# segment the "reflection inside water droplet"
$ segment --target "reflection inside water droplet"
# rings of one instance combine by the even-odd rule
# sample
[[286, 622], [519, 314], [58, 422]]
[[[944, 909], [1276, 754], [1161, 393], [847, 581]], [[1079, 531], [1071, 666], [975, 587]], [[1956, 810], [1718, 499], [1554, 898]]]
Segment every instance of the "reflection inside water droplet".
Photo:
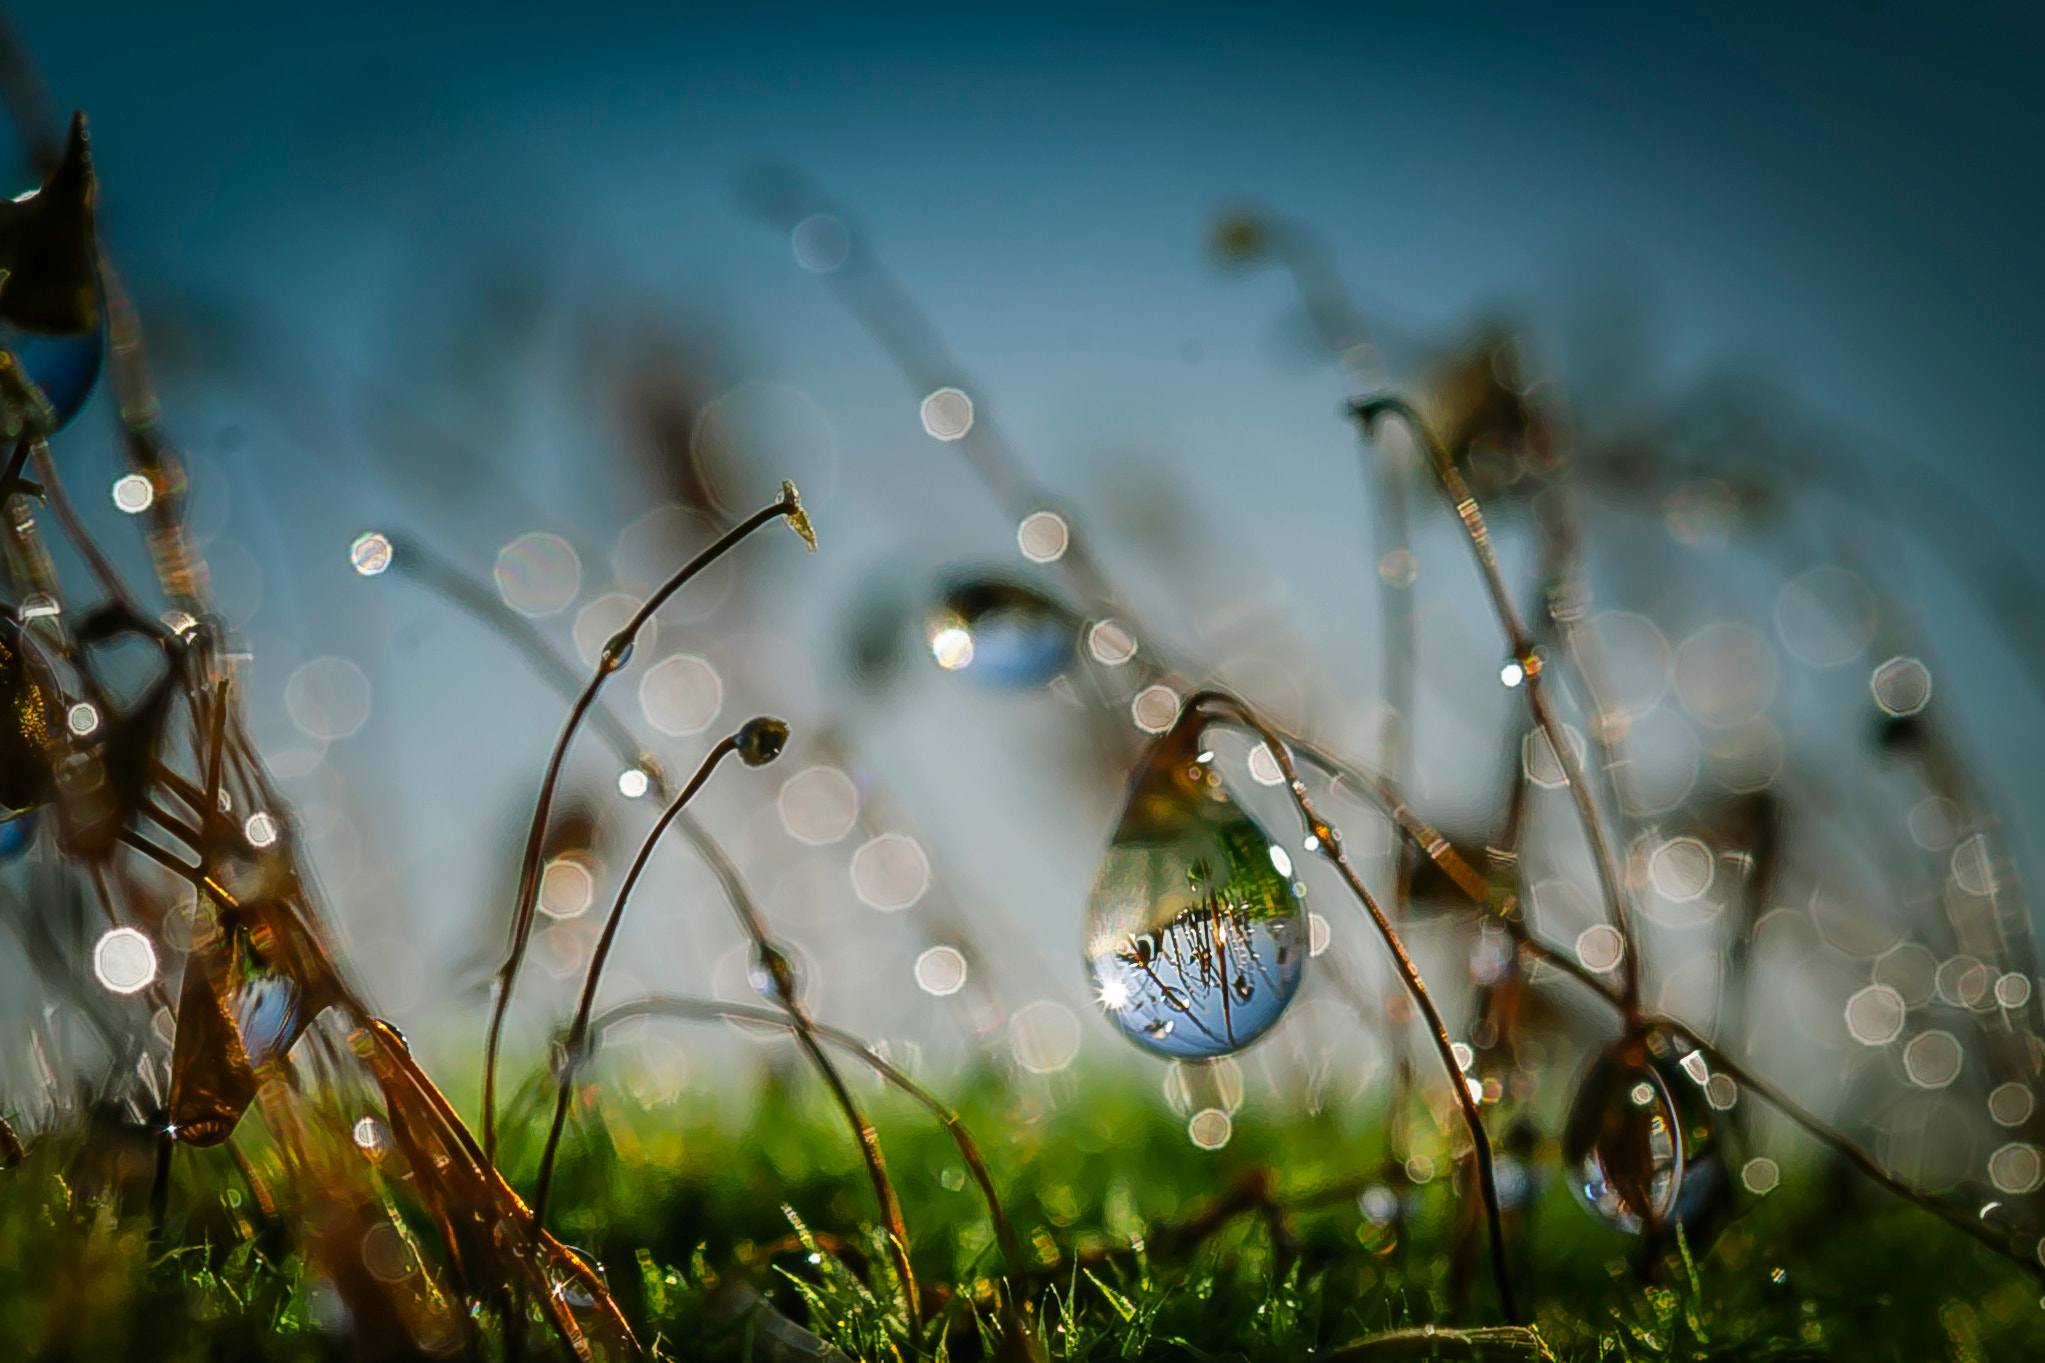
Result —
[[1602, 1221], [1628, 1233], [1666, 1224], [1675, 1211], [1684, 1176], [1684, 1152], [1677, 1112], [1666, 1083], [1648, 1059], [1644, 1040], [1624, 1039], [1600, 1056], [1586, 1075], [1573, 1103], [1562, 1143], [1568, 1185], [1581, 1204]]
[[1279, 870], [1272, 839], [1234, 802], [1211, 763], [1199, 762], [1204, 717], [1189, 714], [1154, 745], [1134, 778], [1127, 804], [1095, 882], [1089, 904], [1086, 954], [1098, 1001], [1116, 1024], [1139, 1045], [1178, 1059], [1228, 1055], [1255, 1041], [1277, 1022], [1298, 990], [1310, 939], [1302, 889]]

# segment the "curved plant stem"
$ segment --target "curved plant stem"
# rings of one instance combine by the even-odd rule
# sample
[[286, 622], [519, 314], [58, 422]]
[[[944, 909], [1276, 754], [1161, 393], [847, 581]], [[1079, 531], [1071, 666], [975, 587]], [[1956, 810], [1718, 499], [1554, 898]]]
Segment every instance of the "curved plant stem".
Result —
[[801, 1004], [794, 972], [786, 952], [769, 934], [764, 918], [748, 896], [730, 899], [735, 912], [754, 947], [759, 966], [766, 972], [774, 1000], [786, 1015], [799, 1046], [824, 1080], [859, 1145], [888, 1234], [890, 1247], [902, 1284], [912, 1339], [921, 1334], [921, 1307], [910, 1262], [907, 1231], [896, 1192], [887, 1173], [877, 1134], [858, 1106], [839, 1071], [821, 1047], [817, 1026]]
[[1245, 703], [1227, 693], [1206, 689], [1188, 698], [1184, 708], [1221, 710], [1255, 732], [1262, 739], [1280, 766], [1292, 799], [1315, 842], [1314, 850], [1336, 868], [1351, 892], [1372, 919], [1393, 958], [1410, 996], [1424, 1017], [1470, 1136], [1487, 1218], [1493, 1276], [1507, 1320], [1517, 1325], [1519, 1318], [1510, 1285], [1490, 1143], [1473, 1095], [1455, 1058], [1449, 1034], [1419, 972], [1385, 914], [1346, 858], [1338, 832], [1316, 812], [1283, 741]]
[[795, 488], [784, 482], [782, 496], [743, 521], [685, 565], [642, 603], [623, 627], [607, 642], [594, 672], [574, 702], [550, 756], [535, 806], [523, 856], [507, 955], [500, 970], [485, 1045], [482, 1106], [483, 1150], [494, 1164], [496, 1149], [495, 1103], [497, 1064], [503, 1025], [529, 940], [537, 901], [541, 857], [548, 818], [568, 747], [608, 678], [622, 666], [643, 624], [681, 587], [770, 520], [785, 517], [812, 543]]
[[[839, 1028], [819, 1023], [813, 1025], [816, 1035], [854, 1056], [922, 1107], [947, 1130], [979, 1189], [1010, 1273], [1019, 1276], [1026, 1270], [1019, 1243], [1002, 1206], [985, 1159], [961, 1119], [944, 1102], [877, 1053], [858, 1036]], [[677, 996], [655, 996], [615, 1006], [593, 1020], [589, 1031], [600, 1036], [612, 1026], [635, 1017], [662, 1016], [691, 1020], [757, 1023], [796, 1032], [795, 1024], [786, 1014], [758, 1006], [723, 1003]]]
[[1398, 416], [1424, 448], [1471, 545], [1496, 614], [1514, 657], [1524, 673], [1522, 685], [1530, 712], [1543, 733], [1568, 784], [1590, 847], [1611, 924], [1624, 938], [1624, 982], [1629, 1007], [1637, 1007], [1639, 996], [1639, 951], [1610, 844], [1582, 766], [1549, 699], [1539, 653], [1504, 580], [1482, 510], [1438, 438], [1411, 405], [1398, 396], [1382, 395], [1353, 401], [1350, 408], [1366, 438], [1373, 438], [1377, 421], [1386, 414]]
[[693, 777], [668, 806], [643, 841], [618, 890], [590, 960], [559, 1074], [557, 1100], [540, 1165], [531, 1206], [535, 1224], [544, 1227], [554, 1165], [575, 1079], [588, 1034], [590, 1019], [603, 970], [621, 924], [626, 904], [662, 835], [706, 782], [719, 762], [738, 748], [738, 737], [732, 734], [720, 740], [703, 759]]

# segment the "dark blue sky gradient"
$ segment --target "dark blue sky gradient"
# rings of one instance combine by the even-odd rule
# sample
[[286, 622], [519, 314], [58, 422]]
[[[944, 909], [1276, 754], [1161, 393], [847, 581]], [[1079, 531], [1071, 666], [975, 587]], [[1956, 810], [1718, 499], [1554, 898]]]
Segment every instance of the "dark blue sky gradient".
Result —
[[[1038, 477], [1085, 507], [1114, 459], [1165, 461], [1245, 532], [1244, 571], [1287, 579], [1302, 609], [1325, 604], [1285, 563], [1303, 555], [1359, 587], [1356, 499], [1301, 495], [1356, 466], [1330, 373], [1286, 363], [1274, 329], [1289, 301], [1275, 278], [1222, 279], [1201, 256], [1202, 234], [1218, 204], [1256, 202], [1319, 226], [1373, 314], [1401, 330], [1442, 337], [1499, 302], [1560, 330], [1628, 299], [1642, 344], [1612, 347], [1639, 386], [1663, 390], [1728, 363], [1760, 371], [1865, 437], [1877, 469], [1914, 459], [1949, 471], [2045, 569], [2031, 526], [2045, 497], [2037, 396], [2045, 379], [2045, 155], [2045, 19], [2028, 7], [1801, 1], [1746, 5], [1352, 5], [1104, 10], [759, 6], [45, 4], [15, 14], [60, 104], [92, 115], [109, 240], [141, 297], [204, 346], [236, 338], [261, 361], [293, 355], [312, 422], [269, 421], [194, 399], [170, 417], [238, 483], [230, 528], [266, 567], [264, 624], [308, 657], [390, 633], [336, 575], [349, 534], [407, 508], [407, 488], [364, 469], [355, 382], [366, 375], [449, 428], [469, 429], [475, 409], [445, 382], [477, 340], [467, 291], [478, 273], [523, 274], [544, 294], [673, 306], [712, 320], [753, 375], [801, 386], [837, 427], [838, 475], [816, 500], [837, 561], [806, 610], [815, 618], [842, 604], [859, 567], [902, 553], [987, 557], [1008, 532], [963, 473], [932, 457], [897, 377], [732, 193], [733, 174], [765, 155], [800, 165], [848, 204], [984, 390]], [[2045, 721], [1976, 615], [1936, 583], [1929, 599], [1995, 778], [2024, 808], [2045, 811]], [[491, 453], [527, 501], [598, 529], [630, 517], [631, 488], [580, 485], [575, 416], [538, 397]], [[1043, 910], [1042, 949], [1062, 964], [1104, 810], [1070, 811], [1052, 870], [994, 847], [987, 876]], [[536, 763], [553, 703], [537, 686], [504, 702], [534, 739], [483, 760], [506, 783]], [[938, 839], [1014, 815], [999, 795], [920, 805]], [[480, 844], [431, 863], [440, 891], [474, 898], [498, 849]], [[530, 524], [444, 525], [472, 560]], [[1330, 650], [1340, 685], [1373, 679], [1367, 633]], [[248, 452], [211, 449], [209, 425], [233, 418], [255, 433]], [[907, 758], [895, 778], [910, 794], [936, 781]], [[901, 719], [868, 737], [914, 747]]]

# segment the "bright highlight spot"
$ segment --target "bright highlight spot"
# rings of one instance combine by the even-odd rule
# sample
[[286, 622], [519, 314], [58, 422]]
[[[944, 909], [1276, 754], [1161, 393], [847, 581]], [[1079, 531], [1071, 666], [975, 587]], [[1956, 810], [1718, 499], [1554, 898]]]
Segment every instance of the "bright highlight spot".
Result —
[[921, 419], [926, 432], [934, 438], [946, 442], [958, 441], [969, 432], [974, 420], [973, 402], [966, 393], [956, 387], [943, 387], [929, 394], [921, 403]]
[[591, 871], [580, 857], [564, 854], [549, 861], [543, 871], [538, 900], [538, 908], [550, 917], [561, 920], [573, 919], [585, 913], [594, 901], [595, 882]]
[[112, 498], [117, 508], [126, 514], [135, 515], [147, 510], [153, 503], [155, 494], [153, 482], [145, 475], [140, 473], [131, 473], [116, 480], [112, 486]]
[[275, 844], [280, 834], [280, 828], [274, 817], [265, 812], [258, 812], [249, 816], [244, 825], [244, 835], [252, 847], [265, 848]]
[[940, 630], [932, 637], [931, 646], [932, 653], [939, 666], [947, 670], [958, 670], [970, 664], [974, 655], [974, 647], [970, 633], [965, 629], [954, 626]]
[[650, 779], [644, 771], [632, 767], [620, 773], [617, 783], [620, 794], [629, 799], [638, 799], [643, 797], [650, 788]]
[[1024, 557], [1036, 564], [1055, 562], [1065, 554], [1069, 543], [1069, 527], [1062, 517], [1052, 511], [1038, 511], [1026, 516], [1018, 526], [1017, 539], [1019, 548]]
[[1113, 619], [1098, 621], [1088, 632], [1088, 649], [1095, 660], [1108, 667], [1120, 666], [1135, 656], [1138, 646], [1136, 637], [1124, 626]]
[[368, 532], [357, 537], [350, 545], [350, 562], [357, 573], [365, 577], [379, 575], [389, 568], [393, 559], [393, 548], [387, 537], [378, 532]]
[[1178, 693], [1159, 683], [1139, 692], [1130, 705], [1132, 720], [1139, 729], [1152, 734], [1160, 734], [1170, 729], [1177, 718], [1181, 702]]
[[965, 957], [953, 947], [941, 945], [926, 949], [915, 961], [915, 977], [920, 989], [938, 998], [956, 994], [968, 978], [968, 967]]
[[110, 992], [121, 995], [132, 995], [147, 987], [157, 977], [158, 963], [154, 947], [147, 936], [132, 927], [116, 927], [101, 935], [93, 950], [93, 970], [100, 984]]
[[83, 737], [92, 733], [99, 727], [100, 717], [96, 707], [88, 702], [79, 702], [69, 708], [66, 719], [67, 726], [73, 734]]
[[1228, 1114], [1216, 1108], [1208, 1108], [1195, 1113], [1188, 1121], [1188, 1135], [1193, 1144], [1204, 1150], [1217, 1150], [1227, 1145], [1232, 1136], [1232, 1120]]

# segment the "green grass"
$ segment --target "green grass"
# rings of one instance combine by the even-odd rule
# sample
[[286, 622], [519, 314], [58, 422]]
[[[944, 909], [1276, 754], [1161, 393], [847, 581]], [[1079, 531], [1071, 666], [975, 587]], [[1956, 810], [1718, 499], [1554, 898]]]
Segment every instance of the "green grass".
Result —
[[[1173, 1230], [1240, 1181], [1268, 1169], [1277, 1200], [1294, 1205], [1367, 1176], [1383, 1158], [1378, 1123], [1362, 1110], [1277, 1121], [1248, 1108], [1224, 1151], [1204, 1153], [1186, 1141], [1182, 1121], [1127, 1071], [1013, 1085], [983, 1077], [955, 1094], [993, 1169], [1032, 1264], [1031, 1295], [1050, 1358], [1307, 1360], [1362, 1338], [1413, 1326], [1495, 1326], [1500, 1318], [1478, 1258], [1467, 1276], [1454, 1267], [1457, 1223], [1445, 1178], [1422, 1187], [1415, 1217], [1398, 1232], [1369, 1225], [1347, 1193], [1287, 1214], [1295, 1254], [1281, 1257], [1262, 1217], [1243, 1214], [1194, 1245], [1175, 1244]], [[804, 1075], [792, 1072], [738, 1114], [735, 1099], [696, 1092], [651, 1108], [606, 1083], [572, 1123], [557, 1189], [556, 1234], [596, 1258], [642, 1338], [676, 1358], [776, 1358], [799, 1324], [856, 1357], [886, 1357], [904, 1346], [901, 1298], [873, 1228], [872, 1200], [850, 1139]], [[1642, 1266], [1636, 1241], [1594, 1225], [1551, 1174], [1512, 1227], [1516, 1283], [1545, 1344], [1558, 1359], [2011, 1359], [2045, 1357], [2045, 1314], [2037, 1281], [1919, 1212], [1812, 1158], [1788, 1162], [1781, 1190], [1748, 1200], [1710, 1244]], [[53, 1138], [6, 1177], [0, 1220], [0, 1332], [26, 1357], [286, 1358], [355, 1356], [292, 1257], [290, 1227], [263, 1224], [225, 1151], [179, 1152], [167, 1250], [147, 1243], [146, 1179]], [[935, 1355], [966, 1360], [988, 1352], [992, 1313], [973, 1310], [1001, 1268], [983, 1208], [950, 1140], [906, 1101], [868, 1091], [903, 1199], [922, 1285], [948, 1290]], [[539, 1132], [537, 1109], [518, 1113], [505, 1154], [516, 1183], [528, 1184]], [[1467, 1357], [1456, 1339], [1440, 1337], [1374, 1356]]]

